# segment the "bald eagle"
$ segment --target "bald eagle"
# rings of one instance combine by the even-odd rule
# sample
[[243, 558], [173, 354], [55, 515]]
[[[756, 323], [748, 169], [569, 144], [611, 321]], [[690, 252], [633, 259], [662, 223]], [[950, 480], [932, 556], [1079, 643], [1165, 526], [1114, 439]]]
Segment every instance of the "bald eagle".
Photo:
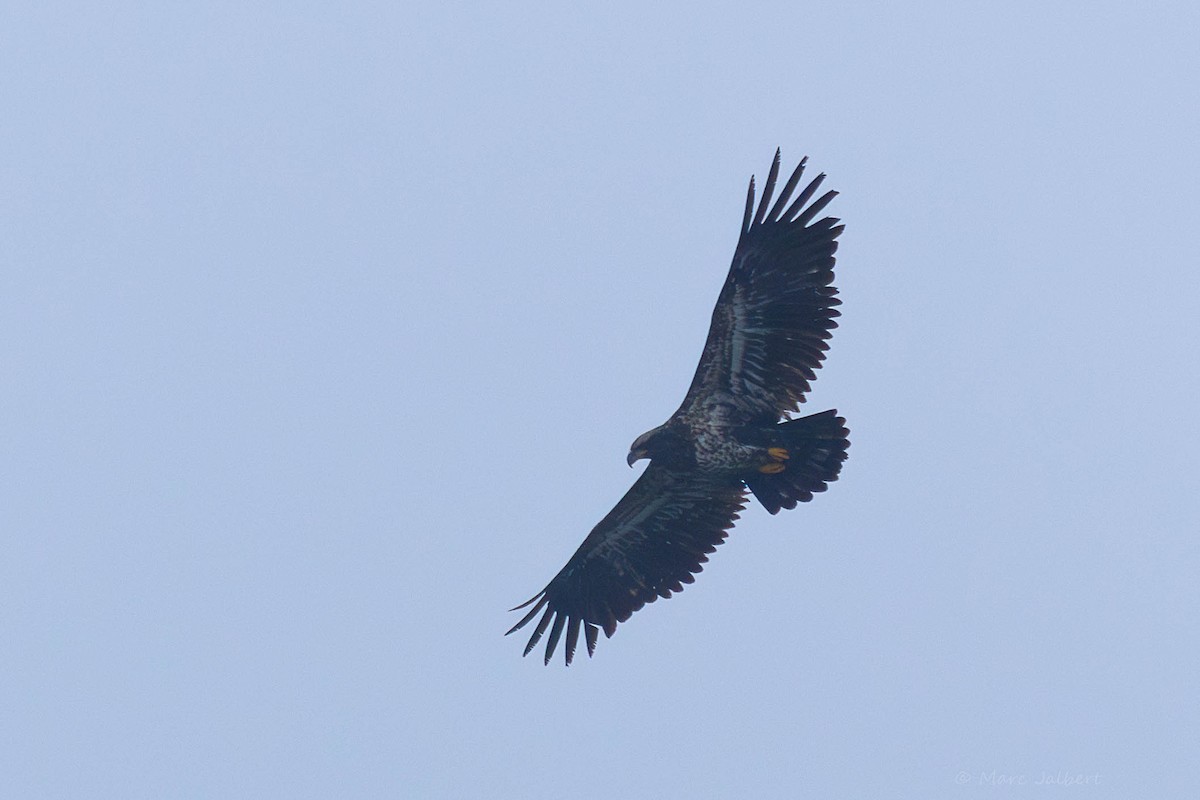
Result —
[[648, 467], [616, 506], [597, 524], [565, 566], [541, 592], [513, 611], [533, 606], [507, 633], [513, 633], [541, 614], [524, 651], [527, 656], [549, 628], [544, 661], [548, 664], [565, 629], [565, 663], [571, 664], [582, 629], [589, 656], [594, 653], [600, 629], [610, 638], [618, 625], [650, 601], [668, 597], [690, 583], [739, 517], [750, 491], [771, 515], [810, 500], [837, 478], [849, 444], [845, 422], [834, 409], [794, 420], [789, 416], [804, 399], [826, 352], [838, 312], [833, 270], [837, 240], [844, 228], [835, 217], [815, 218], [837, 194], [830, 190], [813, 200], [826, 175], [820, 173], [791, 201], [808, 159], [802, 159], [772, 205], [771, 201], [781, 163], [777, 150], [755, 211], [755, 182], [751, 177], [739, 238], [729, 272], [716, 304], [702, 356], [687, 394], [678, 410], [663, 424], [639, 436], [632, 445], [626, 462], [650, 459]]

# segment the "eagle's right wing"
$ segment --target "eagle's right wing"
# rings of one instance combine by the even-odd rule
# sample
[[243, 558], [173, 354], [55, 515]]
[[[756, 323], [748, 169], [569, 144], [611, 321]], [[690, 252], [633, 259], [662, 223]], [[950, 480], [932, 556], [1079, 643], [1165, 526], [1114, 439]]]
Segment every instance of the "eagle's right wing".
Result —
[[612, 511], [599, 522], [565, 566], [543, 591], [517, 609], [533, 606], [508, 633], [518, 630], [543, 612], [524, 651], [527, 656], [550, 626], [550, 635], [544, 652], [547, 664], [566, 627], [565, 662], [571, 664], [581, 628], [584, 632], [589, 655], [593, 654], [601, 627], [610, 638], [618, 625], [647, 603], [682, 590], [683, 584], [692, 583], [708, 556], [725, 538], [745, 503], [746, 487], [739, 481], [715, 483], [688, 473], [680, 473], [652, 462]]
[[836, 325], [838, 299], [832, 283], [837, 238], [844, 228], [835, 217], [812, 221], [837, 194], [831, 190], [810, 203], [825, 177], [819, 174], [787, 205], [807, 163], [803, 159], [783, 188], [774, 205], [770, 205], [780, 164], [780, 155], [777, 151], [755, 213], [755, 186], [751, 179], [740, 237], [728, 276], [715, 307], [703, 354], [679, 413], [705, 415], [704, 407], [718, 402], [732, 410], [731, 422], [774, 422], [802, 402], [828, 347], [826, 343]]

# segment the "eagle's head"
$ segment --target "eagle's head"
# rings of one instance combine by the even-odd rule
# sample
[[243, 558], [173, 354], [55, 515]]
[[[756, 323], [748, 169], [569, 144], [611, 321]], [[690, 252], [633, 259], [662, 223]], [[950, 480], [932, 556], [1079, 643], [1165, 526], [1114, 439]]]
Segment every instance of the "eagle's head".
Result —
[[662, 458], [670, 460], [675, 456], [679, 448], [680, 443], [678, 434], [665, 424], [644, 433], [635, 439], [631, 446], [627, 459], [627, 463], [631, 468], [635, 462], [642, 459], [649, 459]]

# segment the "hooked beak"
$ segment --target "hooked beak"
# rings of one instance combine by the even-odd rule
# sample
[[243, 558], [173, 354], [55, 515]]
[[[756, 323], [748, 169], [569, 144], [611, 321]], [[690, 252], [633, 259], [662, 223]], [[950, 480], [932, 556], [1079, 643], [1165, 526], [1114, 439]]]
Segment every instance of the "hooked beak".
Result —
[[627, 463], [629, 467], [632, 467], [636, 461], [643, 459], [648, 457], [646, 451], [638, 449], [640, 450], [631, 450], [627, 457]]

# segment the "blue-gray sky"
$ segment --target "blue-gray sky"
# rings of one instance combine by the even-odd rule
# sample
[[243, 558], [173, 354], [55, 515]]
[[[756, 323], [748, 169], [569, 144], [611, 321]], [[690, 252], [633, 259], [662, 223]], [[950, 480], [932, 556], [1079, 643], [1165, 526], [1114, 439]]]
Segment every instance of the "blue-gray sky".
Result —
[[[1200, 442], [1195, 421], [1200, 300], [1197, 11], [1192, 3], [849, 4], [468, 5], [464, 4], [10, 4], [0, 17], [0, 372], [3, 377], [0, 593], [0, 795], [8, 797], [1194, 797], [1200, 769], [1196, 673]], [[541, 589], [636, 476], [623, 463], [629, 442], [675, 409], [692, 373], [735, 240], [749, 174], [765, 172], [778, 145], [787, 168], [805, 154], [842, 194], [829, 209], [847, 222], [837, 269], [845, 313], [808, 407], [847, 415], [854, 443], [841, 480], [811, 504], [775, 517], [751, 508], [693, 587], [644, 610], [570, 670], [522, 658], [507, 609]]]

